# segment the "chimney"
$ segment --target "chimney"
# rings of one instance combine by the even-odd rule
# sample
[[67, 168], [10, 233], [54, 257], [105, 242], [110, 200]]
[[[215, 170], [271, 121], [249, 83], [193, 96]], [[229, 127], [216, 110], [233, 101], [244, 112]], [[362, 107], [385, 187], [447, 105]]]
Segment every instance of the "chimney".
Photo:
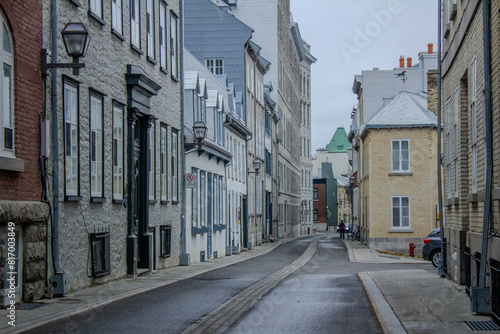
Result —
[[404, 68], [405, 67], [404, 64], [405, 59], [404, 56], [400, 56], [399, 61], [399, 66], [400, 68]]
[[408, 57], [407, 60], [407, 67], [410, 68], [412, 67], [412, 57]]
[[429, 43], [428, 46], [428, 54], [433, 54], [433, 43]]

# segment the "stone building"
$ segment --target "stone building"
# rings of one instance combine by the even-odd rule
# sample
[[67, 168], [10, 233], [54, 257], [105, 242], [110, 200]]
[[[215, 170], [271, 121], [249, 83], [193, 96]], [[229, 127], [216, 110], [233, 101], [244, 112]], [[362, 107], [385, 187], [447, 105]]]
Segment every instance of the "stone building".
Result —
[[58, 35], [68, 22], [83, 22], [91, 37], [87, 53], [81, 60], [87, 66], [77, 75], [66, 69], [52, 69], [47, 81], [47, 109], [52, 121], [51, 151], [52, 157], [48, 168], [51, 179], [53, 217], [54, 222], [51, 271], [61, 293], [123, 277], [179, 264], [182, 200], [180, 172], [182, 168], [180, 156], [182, 148], [180, 46], [180, 1], [80, 1], [76, 0], [51, 2], [43, 0], [44, 47], [52, 52], [52, 62], [71, 62]]
[[[493, 291], [492, 306], [495, 320], [500, 322], [500, 277], [498, 273], [500, 269], [500, 171], [499, 167], [500, 155], [499, 145], [500, 121], [500, 97], [497, 92], [499, 88], [499, 33], [500, 21], [498, 17], [499, 3], [495, 1], [443, 2], [442, 27], [443, 58], [442, 65], [442, 103], [444, 170], [444, 206], [445, 236], [447, 240], [447, 263], [448, 273], [453, 280], [466, 286], [475, 301], [480, 300], [476, 296], [477, 287], [483, 282], [483, 287], [489, 292]], [[479, 262], [473, 259], [483, 259], [485, 269], [481, 272]], [[483, 300], [483, 306], [488, 303]]]
[[333, 173], [346, 176], [351, 174], [351, 167], [348, 161], [348, 149], [351, 147], [344, 127], [338, 127], [335, 132], [330, 141], [325, 147], [316, 150], [316, 155], [313, 161], [313, 176], [315, 177], [322, 174], [321, 173], [322, 162], [328, 162], [332, 165]]
[[[47, 201], [47, 190], [45, 169], [47, 154], [47, 141], [41, 139], [42, 134], [40, 130], [45, 124], [46, 116], [43, 103], [43, 82], [40, 73], [40, 54], [42, 47], [42, 5], [40, 1], [30, 0], [26, 1], [0, 0], [0, 16], [2, 31], [0, 60], [3, 65], [3, 76], [0, 85], [2, 100], [0, 111], [0, 269], [0, 306], [7, 306], [11, 302], [29, 301], [41, 298], [48, 283], [46, 246], [47, 242], [47, 224], [50, 210]], [[12, 275], [15, 279], [9, 280]]]

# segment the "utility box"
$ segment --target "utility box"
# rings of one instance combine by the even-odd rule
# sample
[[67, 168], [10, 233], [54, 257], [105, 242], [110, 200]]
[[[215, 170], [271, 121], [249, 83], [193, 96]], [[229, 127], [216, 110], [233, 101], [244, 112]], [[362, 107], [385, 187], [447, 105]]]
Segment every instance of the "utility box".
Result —
[[53, 288], [53, 294], [56, 295], [63, 295], [67, 293], [67, 274], [65, 273], [58, 273], [60, 274], [55, 274], [50, 277], [50, 283], [52, 284]]

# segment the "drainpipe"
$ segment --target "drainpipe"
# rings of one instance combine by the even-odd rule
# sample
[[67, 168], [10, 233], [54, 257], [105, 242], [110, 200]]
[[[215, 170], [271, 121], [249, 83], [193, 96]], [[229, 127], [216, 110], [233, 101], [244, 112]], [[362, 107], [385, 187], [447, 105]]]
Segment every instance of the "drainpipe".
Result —
[[180, 29], [180, 58], [181, 90], [180, 94], [181, 102], [181, 142], [182, 156], [181, 160], [183, 173], [182, 174], [182, 202], [181, 225], [181, 244], [180, 265], [185, 266], [190, 266], [190, 254], [187, 254], [187, 229], [185, 217], [186, 215], [186, 191], [184, 179], [184, 174], [186, 173], [185, 166], [185, 157], [186, 153], [184, 150], [185, 135], [184, 137], [184, 113], [185, 109], [184, 98], [184, 51], [183, 53], [184, 45], [184, 0], [180, 0], [179, 6], [180, 18], [182, 29]]
[[[257, 193], [258, 179], [258, 175], [259, 174], [255, 173], [254, 186], [254, 213], [255, 213], [254, 217], [255, 227], [255, 238], [256, 236], [255, 243], [257, 244], [258, 238], [258, 234], [257, 211]], [[254, 87], [253, 94], [254, 92], [254, 133], [257, 134], [257, 112], [256, 107], [257, 109], [256, 81], [257, 77], [256, 72], [256, 61], [254, 61], [254, 71], [253, 75]], [[254, 139], [254, 159], [257, 159], [257, 140], [258, 138], [255, 134]]]
[[[59, 232], [58, 228], [59, 220], [59, 156], [58, 144], [59, 146], [58, 131], [58, 119], [57, 106], [58, 102], [57, 95], [57, 68], [53, 68], [51, 78], [51, 102], [52, 124], [52, 143], [53, 165], [53, 217], [51, 229], [52, 251], [52, 257], [54, 273], [60, 273], [61, 271], [59, 259]], [[51, 0], [51, 42], [52, 62], [57, 64], [57, 0]]]

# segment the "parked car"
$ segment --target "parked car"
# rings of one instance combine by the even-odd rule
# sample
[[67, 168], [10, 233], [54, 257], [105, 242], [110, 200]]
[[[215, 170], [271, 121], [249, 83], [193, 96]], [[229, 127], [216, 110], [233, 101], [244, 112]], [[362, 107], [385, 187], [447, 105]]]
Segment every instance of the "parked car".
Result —
[[441, 241], [440, 229], [439, 228], [433, 229], [431, 233], [423, 240], [424, 244], [422, 251], [422, 255], [424, 260], [431, 261], [432, 265], [437, 268], [439, 264], [439, 262], [442, 258]]
[[[350, 225], [351, 224], [347, 223], [346, 222], [344, 232], [347, 233], [349, 233], [350, 229]], [[337, 225], [337, 232], [339, 232], [339, 229]]]

